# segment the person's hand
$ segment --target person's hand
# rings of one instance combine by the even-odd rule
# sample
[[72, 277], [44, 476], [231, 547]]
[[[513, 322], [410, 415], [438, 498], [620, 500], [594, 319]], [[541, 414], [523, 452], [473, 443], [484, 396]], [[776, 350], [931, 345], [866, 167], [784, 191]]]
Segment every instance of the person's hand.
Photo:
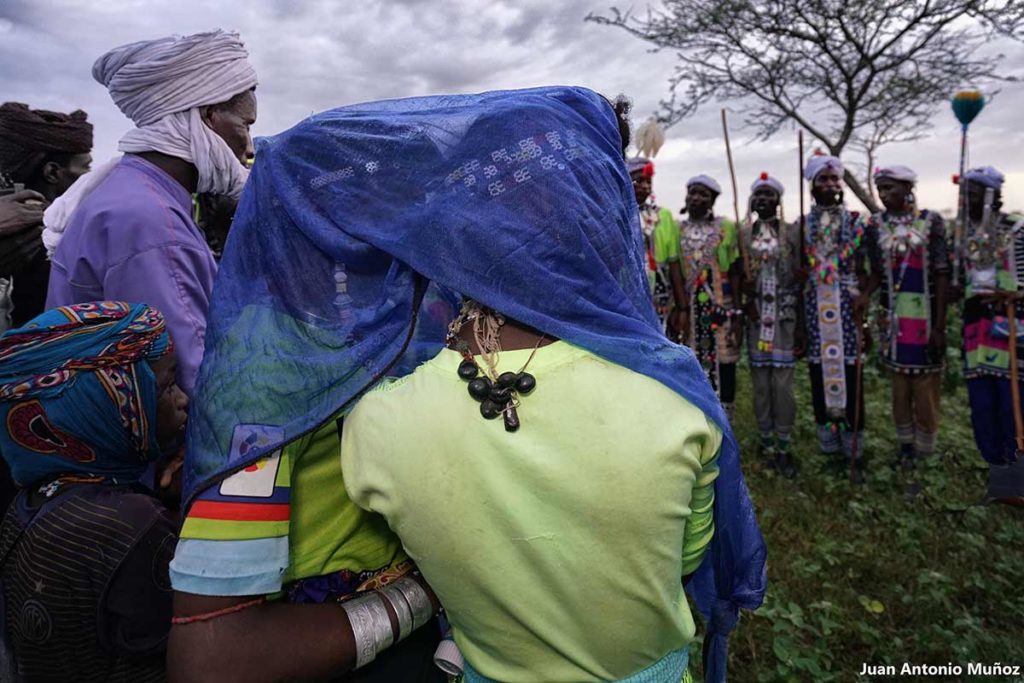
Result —
[[806, 352], [807, 340], [805, 331], [802, 328], [798, 327], [794, 333], [793, 351], [795, 358], [802, 358]]
[[678, 343], [683, 344], [687, 343], [689, 328], [689, 311], [682, 309], [676, 309], [672, 315], [672, 325], [678, 335]]
[[853, 301], [853, 311], [855, 319], [862, 321], [864, 320], [867, 312], [870, 301], [870, 295], [865, 292], [861, 292]]
[[41, 239], [43, 214], [47, 204], [43, 196], [35, 191], [22, 191], [0, 197], [0, 275], [8, 275], [15, 272], [35, 258], [43, 248]]
[[180, 494], [181, 486], [181, 471], [184, 461], [184, 448], [182, 447], [176, 454], [167, 460], [159, 474], [158, 487], [161, 489]]
[[[167, 461], [160, 473], [160, 482], [159, 484], [161, 488], [170, 488], [176, 479], [180, 480], [180, 475], [178, 474], [181, 470], [181, 466], [185, 464], [185, 450], [181, 449], [174, 457]], [[179, 486], [181, 481], [178, 481]]]
[[1009, 290], [997, 289], [980, 295], [982, 301], [993, 305], [1000, 310], [1004, 308], [1011, 302], [1021, 298], [1021, 292]]
[[869, 355], [872, 349], [874, 341], [872, 332], [870, 326], [865, 324], [861, 329], [861, 352]]
[[37, 192], [27, 190], [0, 197], [0, 238], [4, 238], [21, 233], [32, 228], [41, 226], [43, 219], [43, 213], [47, 205], [44, 197]]
[[730, 321], [729, 328], [727, 332], [729, 340], [729, 345], [736, 349], [740, 348], [742, 336], [742, 318], [735, 318]]
[[749, 298], [746, 303], [745, 310], [745, 314], [748, 321], [752, 323], [759, 323], [760, 317], [755, 300], [753, 298]]

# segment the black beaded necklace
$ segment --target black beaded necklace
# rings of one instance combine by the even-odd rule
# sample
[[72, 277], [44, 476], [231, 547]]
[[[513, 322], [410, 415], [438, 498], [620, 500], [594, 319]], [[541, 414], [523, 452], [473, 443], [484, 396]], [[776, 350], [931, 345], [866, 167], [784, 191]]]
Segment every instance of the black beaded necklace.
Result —
[[[492, 420], [502, 415], [506, 432], [516, 432], [520, 426], [517, 408], [520, 402], [518, 397], [529, 395], [536, 387], [536, 377], [525, 371], [546, 336], [541, 336], [523, 367], [517, 372], [504, 372], [497, 376], [496, 367], [497, 354], [500, 350], [500, 328], [504, 323], [504, 318], [472, 301], [466, 301], [457, 319], [450, 324], [447, 337], [448, 346], [459, 352], [463, 359], [458, 368], [458, 376], [468, 383], [468, 392], [472, 398], [480, 403], [480, 413], [485, 419]], [[475, 338], [490, 372], [481, 369], [467, 343], [456, 336], [466, 321], [473, 321]], [[481, 320], [489, 330], [485, 334], [480, 331]]]

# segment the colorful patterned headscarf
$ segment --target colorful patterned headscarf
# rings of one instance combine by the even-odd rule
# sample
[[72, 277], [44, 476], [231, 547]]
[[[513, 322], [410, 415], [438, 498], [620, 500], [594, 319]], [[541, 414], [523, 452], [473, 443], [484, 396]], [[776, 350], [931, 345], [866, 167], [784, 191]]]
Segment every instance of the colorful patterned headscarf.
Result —
[[157, 384], [148, 361], [159, 359], [173, 348], [161, 313], [146, 305], [105, 301], [54, 308], [38, 316], [24, 326], [4, 333], [0, 340], [0, 448], [16, 482], [27, 485], [63, 474], [99, 476], [121, 484], [135, 482], [143, 474], [149, 462], [160, 455], [156, 434]]

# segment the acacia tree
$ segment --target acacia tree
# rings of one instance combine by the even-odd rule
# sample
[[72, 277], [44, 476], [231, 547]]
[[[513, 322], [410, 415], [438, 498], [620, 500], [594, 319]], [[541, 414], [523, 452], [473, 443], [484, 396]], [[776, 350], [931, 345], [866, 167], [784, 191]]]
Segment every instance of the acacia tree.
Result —
[[[869, 172], [878, 149], [884, 144], [917, 139], [929, 128], [932, 116], [957, 88], [1013, 79], [997, 72], [1002, 56], [982, 49], [991, 38], [1003, 36], [1019, 39], [1024, 27], [1024, 0], [665, 0], [660, 9], [648, 8], [641, 16], [612, 7], [609, 15], [589, 15], [586, 20], [618, 27], [654, 45], [654, 50], [675, 50], [680, 60], [670, 80], [669, 98], [662, 100], [658, 118], [667, 125], [677, 123], [711, 100], [742, 100], [744, 122], [760, 139], [768, 139], [789, 121], [804, 128], [836, 156], [851, 148], [866, 154]], [[879, 207], [865, 184], [847, 169], [845, 180], [855, 195], [873, 211]]]

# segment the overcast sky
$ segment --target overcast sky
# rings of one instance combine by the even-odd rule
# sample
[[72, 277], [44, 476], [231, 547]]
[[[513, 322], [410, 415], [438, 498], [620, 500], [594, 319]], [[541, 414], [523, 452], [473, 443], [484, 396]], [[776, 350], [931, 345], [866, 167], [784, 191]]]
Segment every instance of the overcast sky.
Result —
[[[23, 101], [33, 107], [67, 111], [85, 108], [96, 128], [94, 157], [100, 162], [115, 154], [117, 139], [131, 127], [90, 73], [94, 59], [113, 46], [142, 39], [221, 28], [240, 31], [259, 75], [259, 119], [253, 133], [264, 136], [284, 130], [310, 113], [360, 101], [429, 94], [472, 92], [553, 84], [583, 85], [611, 96], [621, 92], [634, 99], [635, 123], [642, 122], [665, 94], [675, 59], [671, 53], [649, 53], [646, 44], [621, 30], [582, 21], [589, 11], [604, 12], [614, 0], [391, 0], [380, 2], [257, 0], [242, 1], [153, 0], [0, 0], [0, 101]], [[731, 213], [731, 195], [717, 103], [710, 103], [693, 118], [668, 130], [669, 141], [658, 157], [654, 191], [662, 205], [681, 207], [686, 178], [704, 172], [716, 177], [726, 189], [716, 210]], [[1010, 84], [972, 126], [972, 161], [997, 166], [1007, 174], [1006, 204], [1024, 209], [1024, 132], [1018, 112], [1024, 101], [1024, 84]], [[933, 134], [920, 142], [883, 149], [879, 162], [911, 164], [920, 174], [919, 202], [937, 210], [955, 206], [955, 189], [949, 178], [957, 169], [959, 131], [947, 103], [939, 103]], [[787, 187], [786, 215], [796, 216], [797, 153], [795, 132], [785, 131], [767, 143], [752, 141], [748, 132], [732, 130], [741, 198], [761, 170], [777, 175]], [[1005, 47], [1009, 67], [1024, 71], [1024, 54], [1017, 44]]]

